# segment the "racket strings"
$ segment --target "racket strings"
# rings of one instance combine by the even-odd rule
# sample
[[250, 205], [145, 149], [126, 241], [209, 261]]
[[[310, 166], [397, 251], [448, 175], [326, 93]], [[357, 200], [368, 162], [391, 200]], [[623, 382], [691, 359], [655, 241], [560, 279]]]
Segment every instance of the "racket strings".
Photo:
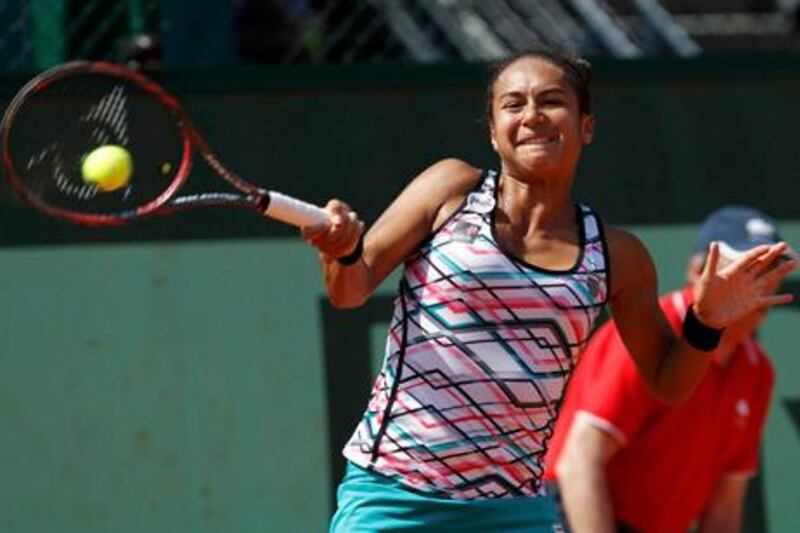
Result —
[[128, 126], [128, 114], [127, 97], [124, 86], [118, 85], [112, 88], [110, 93], [102, 97], [98, 103], [91, 107], [88, 112], [79, 120], [90, 128], [91, 134], [91, 141], [97, 144], [118, 144], [124, 146], [129, 145]]
[[[19, 184], [28, 198], [41, 205], [63, 211], [112, 215], [130, 212], [157, 199], [171, 184], [183, 155], [183, 144], [180, 129], [171, 110], [164, 106], [159, 99], [128, 80], [108, 75], [84, 73], [54, 80], [35, 90], [21, 103], [12, 124], [8, 150]], [[95, 149], [105, 145], [120, 145], [132, 153], [134, 173], [130, 182], [118, 190], [105, 192], [82, 178], [83, 159]]]
[[[58, 98], [66, 102], [74, 102], [76, 95], [86, 95], [88, 101], [76, 105], [77, 118], [57, 139], [29, 157], [26, 167], [28, 171], [29, 183], [42, 193], [49, 188], [47, 181], [51, 180], [62, 194], [81, 201], [87, 201], [96, 197], [100, 191], [94, 184], [84, 182], [81, 178], [81, 165], [86, 154], [94, 147], [112, 144], [128, 147], [130, 143], [128, 132], [128, 99], [124, 85], [116, 84], [109, 87], [88, 84], [85, 80], [77, 80], [79, 83], [64, 83], [54, 86], [52, 91], [46, 91], [36, 97], [42, 103]], [[126, 195], [130, 193], [130, 185], [122, 193]], [[86, 111], [81, 113], [79, 109], [82, 104]]]

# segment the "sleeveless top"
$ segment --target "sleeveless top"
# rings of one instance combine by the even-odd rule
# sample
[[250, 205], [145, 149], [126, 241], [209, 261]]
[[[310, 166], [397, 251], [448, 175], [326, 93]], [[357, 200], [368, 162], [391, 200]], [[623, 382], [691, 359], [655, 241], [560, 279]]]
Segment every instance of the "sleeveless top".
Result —
[[346, 458], [361, 467], [392, 478], [406, 486], [436, 496], [468, 500], [543, 495], [543, 460], [565, 385], [608, 295], [608, 255], [599, 217], [588, 206], [576, 205], [581, 247], [576, 264], [569, 270], [553, 271], [531, 265], [501, 249], [493, 230], [498, 174], [489, 170], [455, 213], [406, 260], [387, 337], [384, 362], [375, 383], [366, 412], [343, 451]]

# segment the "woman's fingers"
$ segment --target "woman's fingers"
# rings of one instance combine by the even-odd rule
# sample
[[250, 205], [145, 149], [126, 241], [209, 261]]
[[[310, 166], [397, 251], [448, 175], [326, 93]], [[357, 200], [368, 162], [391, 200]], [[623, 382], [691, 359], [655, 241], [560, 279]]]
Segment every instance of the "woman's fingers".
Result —
[[797, 268], [797, 261], [793, 259], [784, 260], [769, 270], [759, 275], [757, 279], [764, 286], [777, 286], [777, 283]]
[[317, 248], [323, 253], [331, 257], [336, 258], [346, 255], [351, 252], [356, 246], [364, 227], [363, 222], [359, 220], [358, 215], [344, 202], [335, 199], [328, 202], [325, 208], [329, 214], [329, 224], [308, 227], [301, 230], [302, 236], [308, 243]]
[[323, 223], [325, 224], [320, 224], [301, 228], [301, 234], [303, 239], [310, 243], [319, 238], [326, 232], [328, 228], [328, 223]]
[[788, 246], [785, 242], [781, 242], [770, 247], [767, 252], [758, 257], [751, 265], [750, 272], [757, 276], [758, 276], [765, 272], [766, 272], [775, 267], [775, 262], [786, 256], [788, 250]]
[[749, 272], [756, 262], [768, 253], [771, 248], [769, 245], [759, 245], [749, 250], [742, 255], [731, 262], [728, 266], [723, 269], [724, 271], [734, 273], [742, 273]]
[[794, 296], [791, 294], [777, 294], [779, 295], [763, 296], [759, 299], [759, 308], [767, 308], [779, 305], [784, 305], [790, 303], [794, 300]]
[[707, 276], [716, 274], [719, 260], [719, 246], [717, 242], [712, 242], [710, 246], [706, 261], [706, 264], [704, 268], [703, 275]]
[[792, 294], [776, 294], [782, 280], [797, 267], [797, 259], [787, 259], [788, 248], [785, 243], [758, 246], [743, 254], [729, 264], [724, 265], [720, 256], [725, 257], [718, 242], [710, 246], [705, 268], [700, 280], [696, 309], [697, 314], [706, 324], [725, 326], [745, 316], [754, 310], [788, 303], [793, 300]]
[[357, 218], [356, 213], [352, 213], [343, 229], [331, 244], [331, 248], [330, 255], [337, 257], [341, 257], [347, 255], [353, 251], [357, 245], [363, 225]]

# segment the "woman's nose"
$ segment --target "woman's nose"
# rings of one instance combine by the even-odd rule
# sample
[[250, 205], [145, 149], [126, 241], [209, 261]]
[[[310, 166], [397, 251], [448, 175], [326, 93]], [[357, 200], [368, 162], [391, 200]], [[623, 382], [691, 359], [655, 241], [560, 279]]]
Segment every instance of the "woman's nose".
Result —
[[544, 117], [539, 108], [535, 104], [531, 104], [526, 107], [523, 117], [524, 123], [529, 124], [533, 124], [541, 121]]

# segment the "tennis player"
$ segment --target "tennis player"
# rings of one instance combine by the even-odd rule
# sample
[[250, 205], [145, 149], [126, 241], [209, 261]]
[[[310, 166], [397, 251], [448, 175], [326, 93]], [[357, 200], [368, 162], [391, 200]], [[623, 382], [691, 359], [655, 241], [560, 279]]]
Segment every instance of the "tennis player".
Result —
[[683, 400], [706, 369], [724, 327], [758, 309], [790, 301], [790, 296], [770, 294], [765, 288], [793, 268], [791, 262], [766, 272], [786, 248], [784, 244], [756, 248], [733, 263], [718, 270], [719, 248], [713, 244], [681, 337], [676, 337], [658, 306], [656, 276], [650, 256], [638, 239], [625, 231], [605, 227], [594, 210], [573, 200], [572, 187], [582, 148], [592, 142], [595, 126], [589, 95], [590, 69], [587, 63], [557, 51], [542, 49], [509, 59], [497, 67], [488, 84], [487, 102], [490, 140], [500, 160], [500, 170], [480, 170], [456, 158], [439, 161], [416, 177], [363, 236], [363, 224], [347, 205], [335, 199], [326, 205], [333, 221], [328, 227], [306, 229], [305, 238], [319, 249], [328, 296], [336, 307], [360, 306], [384, 278], [401, 263], [403, 270], [386, 344], [385, 359], [363, 417], [343, 452], [349, 462], [330, 531], [552, 531], [558, 527], [557, 513], [543, 486], [543, 458], [566, 382], [603, 306], [610, 303], [624, 340], [647, 384], [667, 401]]
[[[699, 532], [741, 532], [744, 499], [749, 478], [757, 469], [760, 442], [774, 380], [772, 365], [754, 335], [766, 312], [762, 309], [754, 311], [728, 326], [711, 358], [708, 369], [687, 401], [674, 409], [652, 395], [640, 377], [612, 321], [602, 326], [591, 339], [571, 379], [546, 458], [546, 479], [557, 478], [571, 530], [576, 533], [631, 532], [665, 533], [687, 531], [696, 520]], [[703, 224], [687, 268], [687, 287], [662, 297], [661, 306], [677, 336], [686, 311], [692, 304], [709, 243], [717, 240], [722, 250], [720, 264], [729, 263], [758, 244], [776, 244], [779, 240], [774, 221], [753, 208], [727, 207], [712, 213]]]

